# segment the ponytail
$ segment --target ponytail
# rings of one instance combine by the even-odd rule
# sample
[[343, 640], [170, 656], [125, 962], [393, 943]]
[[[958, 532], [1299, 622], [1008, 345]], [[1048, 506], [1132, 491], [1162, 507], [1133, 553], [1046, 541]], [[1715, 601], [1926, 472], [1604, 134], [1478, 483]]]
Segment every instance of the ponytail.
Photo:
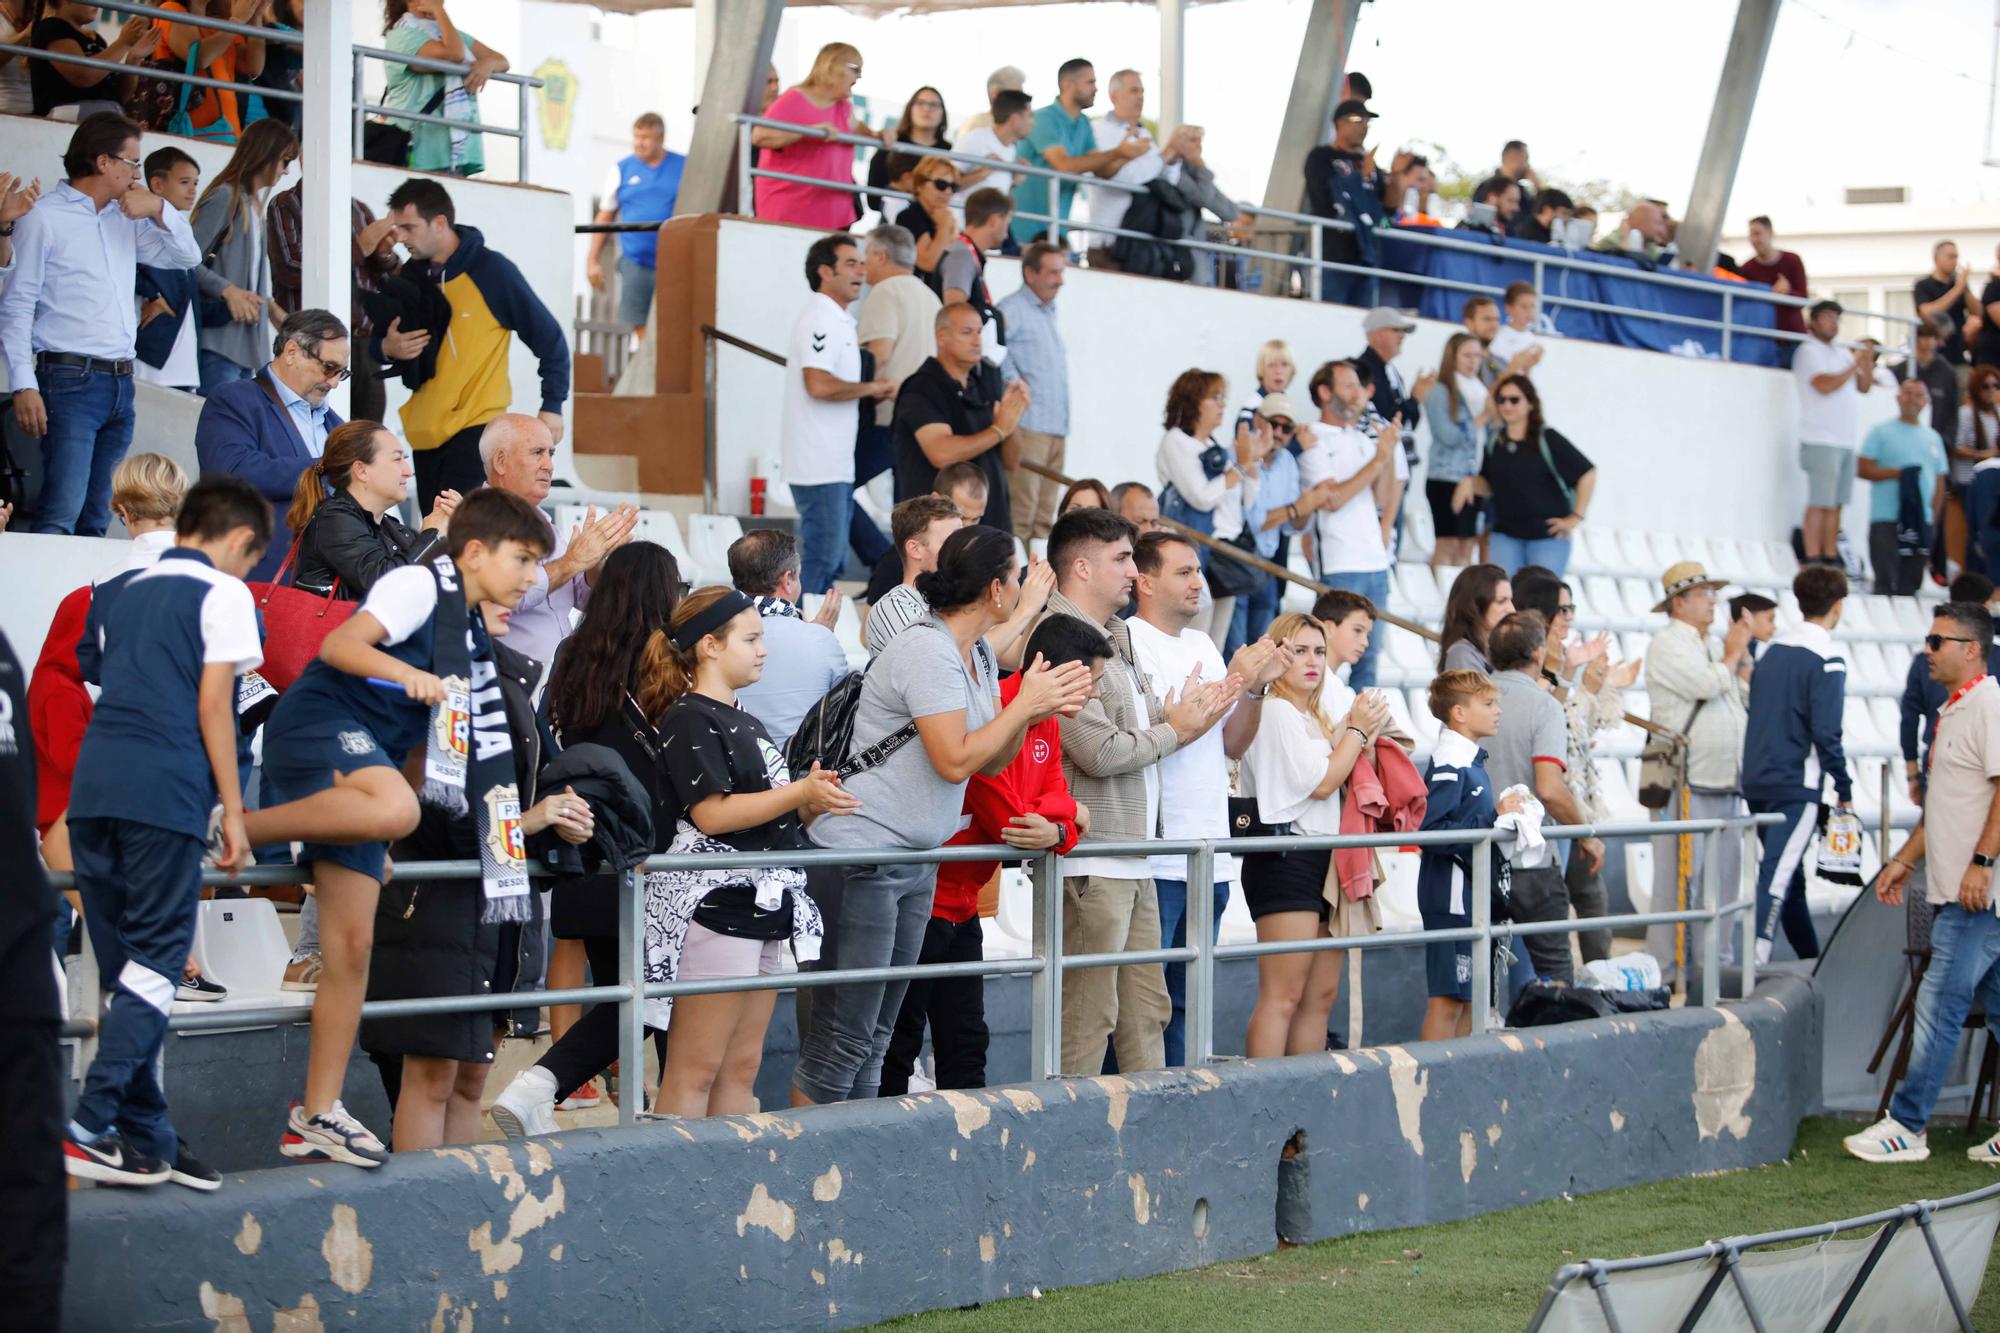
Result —
[[329, 433], [321, 456], [302, 473], [295, 488], [291, 505], [286, 514], [286, 525], [295, 534], [301, 532], [325, 500], [333, 493], [344, 492], [352, 482], [352, 468], [358, 464], [373, 464], [377, 451], [376, 437], [387, 430], [381, 423], [369, 420], [351, 420]]
[[[639, 661], [635, 699], [647, 719], [657, 719], [694, 688], [698, 663], [699, 639], [684, 649], [676, 646], [669, 634], [689, 625], [725, 598], [741, 596], [728, 585], [710, 585], [693, 591], [679, 601], [669, 621], [668, 631], [654, 630], [647, 639]], [[728, 635], [727, 622], [710, 632], [723, 639]]]

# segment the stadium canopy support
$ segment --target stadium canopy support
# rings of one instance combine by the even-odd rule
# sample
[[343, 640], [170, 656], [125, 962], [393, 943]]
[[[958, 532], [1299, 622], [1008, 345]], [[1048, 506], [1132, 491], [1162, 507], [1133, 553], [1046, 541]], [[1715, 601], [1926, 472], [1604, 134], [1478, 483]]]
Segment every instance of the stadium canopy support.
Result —
[[1712, 267], [1767, 57], [1774, 34], [1782, 0], [1740, 0], [1679, 237], [1680, 255], [1689, 266], [1704, 272]]
[[1334, 106], [1345, 75], [1345, 64], [1362, 0], [1313, 0], [1285, 113], [1276, 142], [1273, 162], [1263, 202], [1266, 207], [1298, 211], [1304, 200], [1303, 162], [1310, 150], [1326, 140]]
[[[736, 114], [759, 112], [765, 72], [774, 49], [785, 0], [711, 0], [715, 11], [713, 48], [709, 53], [689, 153], [675, 207], [676, 218], [722, 212], [728, 208], [735, 181], [734, 160], [738, 131], [731, 118]], [[738, 211], [749, 212], [749, 201], [734, 201]]]
[[[352, 0], [317, 0], [303, 7], [305, 49], [316, 56], [304, 62], [302, 158], [307, 168], [303, 204], [301, 298], [303, 307], [347, 315], [351, 304], [352, 196], [352, 158], [360, 145], [353, 143], [354, 116], [349, 107], [358, 90], [352, 87]], [[343, 415], [347, 412], [347, 385], [337, 388], [334, 404]]]

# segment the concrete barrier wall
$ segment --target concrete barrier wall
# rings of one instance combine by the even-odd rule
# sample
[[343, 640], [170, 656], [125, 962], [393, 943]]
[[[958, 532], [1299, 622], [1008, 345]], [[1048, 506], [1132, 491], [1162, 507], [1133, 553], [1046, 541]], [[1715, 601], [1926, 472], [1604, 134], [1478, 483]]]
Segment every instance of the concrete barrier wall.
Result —
[[858, 1326], [897, 1314], [1196, 1266], [1273, 1249], [1280, 1226], [1296, 1241], [1457, 1218], [1549, 1197], [1782, 1159], [1819, 1084], [1819, 1003], [1809, 981], [1779, 976], [1744, 1004], [1472, 1038], [1461, 1042], [929, 1095], [814, 1110], [583, 1133], [403, 1156], [376, 1172], [302, 1166], [230, 1178], [221, 1193], [93, 1191], [74, 1198], [66, 1315], [73, 1328], [174, 1329], [564, 1327], [580, 1309], [664, 1328], [745, 1329]]

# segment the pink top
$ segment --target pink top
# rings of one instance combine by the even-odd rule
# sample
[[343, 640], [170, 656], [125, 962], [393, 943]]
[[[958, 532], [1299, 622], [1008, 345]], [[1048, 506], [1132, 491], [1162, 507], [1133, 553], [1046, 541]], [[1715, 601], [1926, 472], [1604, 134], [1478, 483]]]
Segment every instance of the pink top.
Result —
[[[758, 176], [755, 182], [755, 212], [760, 218], [833, 231], [849, 228], [856, 219], [856, 206], [851, 189], [834, 190]], [[830, 181], [852, 187], [854, 146], [807, 136], [785, 147], [761, 149], [759, 168]], [[830, 125], [839, 133], [851, 132], [853, 125], [852, 101], [844, 99], [827, 108], [817, 106], [795, 87], [784, 92], [765, 113], [768, 118], [806, 127]]]

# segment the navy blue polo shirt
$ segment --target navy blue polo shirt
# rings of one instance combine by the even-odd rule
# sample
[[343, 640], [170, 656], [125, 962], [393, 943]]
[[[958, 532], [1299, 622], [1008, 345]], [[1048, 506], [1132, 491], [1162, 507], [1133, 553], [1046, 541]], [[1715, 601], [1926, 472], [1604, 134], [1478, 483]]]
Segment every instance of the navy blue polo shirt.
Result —
[[238, 674], [262, 664], [261, 642], [253, 597], [241, 581], [216, 570], [200, 552], [178, 547], [163, 553], [156, 564], [132, 575], [115, 598], [102, 619], [102, 691], [78, 755], [68, 813], [73, 818], [118, 818], [205, 839], [217, 792], [200, 729], [199, 696], [201, 675], [208, 665], [227, 664]]
[[[424, 740], [431, 708], [412, 699], [399, 688], [385, 688], [316, 660], [282, 696], [268, 724], [267, 747], [274, 738], [360, 724], [386, 753], [398, 762]], [[355, 614], [370, 614], [388, 633], [377, 649], [418, 670], [434, 674], [433, 628], [438, 592], [436, 577], [427, 565], [411, 565], [392, 570], [377, 581]], [[468, 618], [468, 652], [472, 631], [477, 615]]]

